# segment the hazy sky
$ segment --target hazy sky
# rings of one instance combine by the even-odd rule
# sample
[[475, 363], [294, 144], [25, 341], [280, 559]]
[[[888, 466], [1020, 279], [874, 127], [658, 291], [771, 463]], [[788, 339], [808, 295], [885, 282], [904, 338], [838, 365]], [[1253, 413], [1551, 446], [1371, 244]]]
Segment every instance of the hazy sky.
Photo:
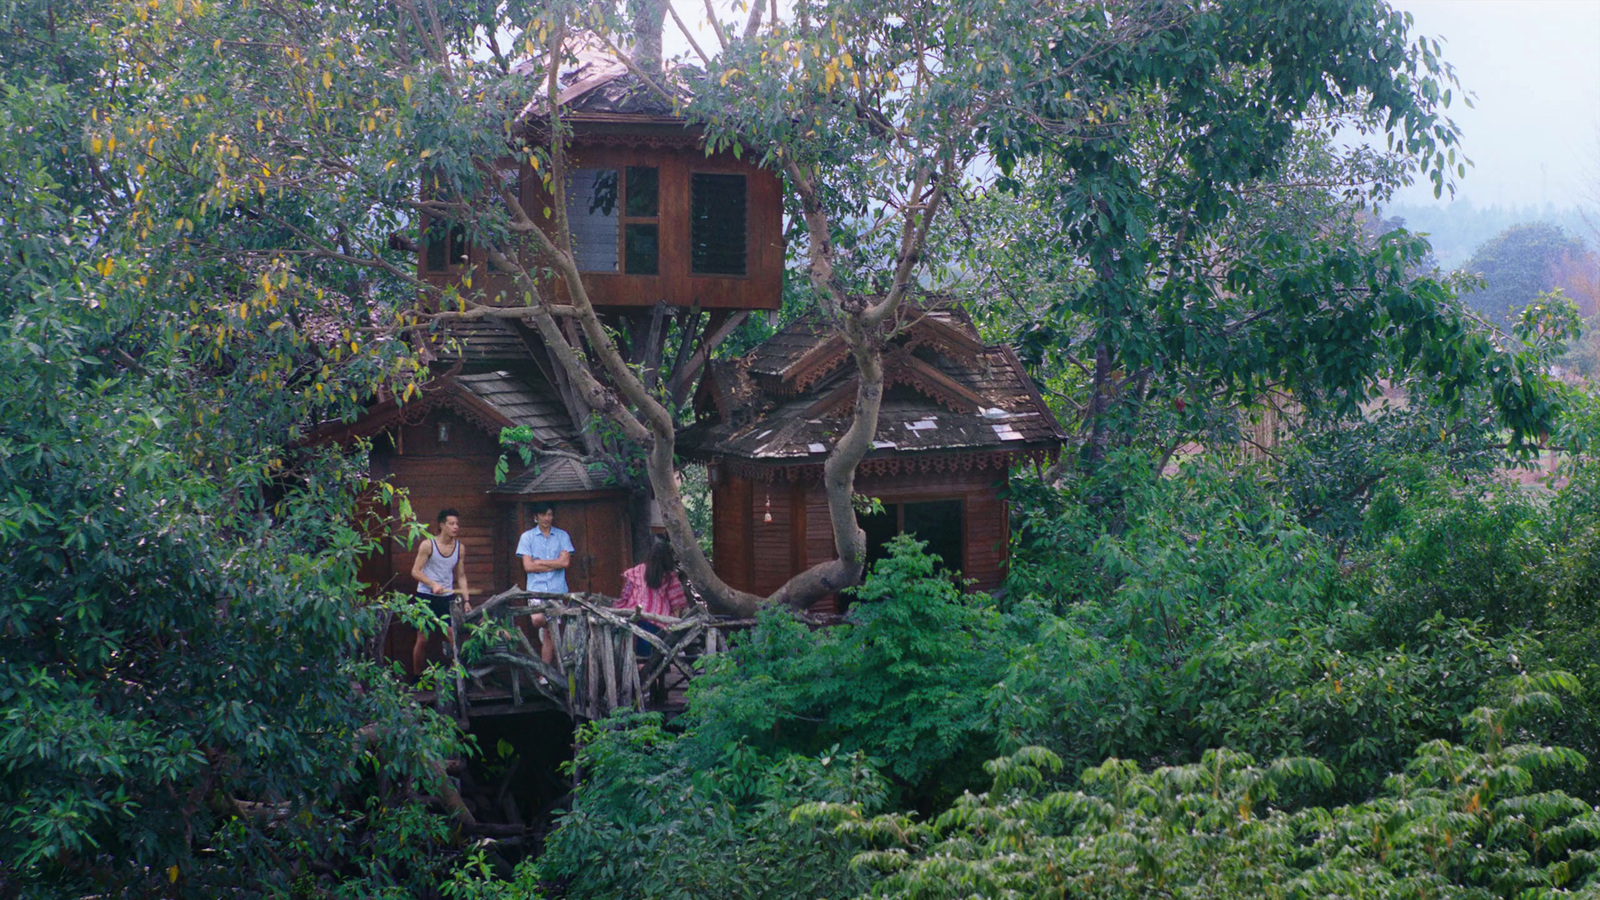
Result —
[[[1416, 33], [1442, 38], [1444, 58], [1454, 65], [1463, 88], [1475, 94], [1475, 109], [1453, 102], [1449, 113], [1463, 129], [1465, 153], [1475, 164], [1460, 183], [1458, 196], [1480, 206], [1554, 203], [1558, 207], [1595, 204], [1600, 196], [1600, 0], [1390, 0], [1396, 8], [1413, 13]], [[1412, 186], [1396, 202], [1433, 202], [1431, 187]]]
[[[1455, 66], [1462, 89], [1475, 93], [1474, 108], [1467, 108], [1457, 96], [1448, 113], [1464, 128], [1464, 151], [1475, 165], [1459, 183], [1457, 196], [1478, 205], [1600, 205], [1600, 0], [1389, 0], [1392, 5], [1415, 16], [1414, 34], [1441, 38], [1444, 58]], [[672, 0], [682, 16], [697, 31], [702, 47], [715, 46], [699, 0]], [[1399, 203], [1433, 203], [1431, 184], [1410, 187], [1394, 199]], [[688, 47], [672, 24], [665, 29], [668, 53], [688, 53]], [[729, 0], [712, 0], [724, 19], [735, 19]]]

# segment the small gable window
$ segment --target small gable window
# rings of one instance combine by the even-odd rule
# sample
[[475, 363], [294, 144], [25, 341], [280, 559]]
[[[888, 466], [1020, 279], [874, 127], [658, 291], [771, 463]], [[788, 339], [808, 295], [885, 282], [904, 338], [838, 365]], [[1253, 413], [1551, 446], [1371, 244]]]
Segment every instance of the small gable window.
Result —
[[690, 242], [691, 270], [692, 274], [745, 275], [747, 250], [747, 181], [743, 174], [692, 173], [690, 189]]

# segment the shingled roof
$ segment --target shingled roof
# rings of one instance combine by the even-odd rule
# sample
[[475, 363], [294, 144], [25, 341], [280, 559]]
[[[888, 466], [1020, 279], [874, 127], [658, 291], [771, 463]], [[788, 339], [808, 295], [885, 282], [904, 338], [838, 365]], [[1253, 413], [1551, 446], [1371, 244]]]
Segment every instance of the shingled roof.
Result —
[[582, 460], [565, 455], [535, 453], [532, 464], [521, 474], [492, 490], [492, 494], [537, 495], [574, 494], [616, 489], [621, 485], [609, 468], [602, 463], [590, 460]]
[[[688, 82], [702, 74], [695, 68], [675, 66], [666, 73], [662, 87], [675, 93], [675, 100], [668, 100], [630, 71], [597, 36], [580, 31], [567, 39], [565, 49], [566, 60], [557, 77], [559, 90], [557, 101], [565, 115], [598, 121], [621, 117], [629, 119], [653, 118], [683, 121], [683, 108], [694, 98]], [[520, 117], [524, 122], [548, 115], [545, 94], [541, 91], [522, 110]], [[540, 67], [531, 61], [517, 66], [518, 73], [532, 76], [540, 73]]]
[[442, 362], [461, 362], [473, 368], [488, 364], [500, 364], [532, 362], [534, 358], [528, 344], [518, 332], [518, 326], [512, 322], [501, 318], [453, 321], [426, 337], [426, 351]]
[[504, 370], [473, 375], [459, 375], [454, 377], [455, 382], [498, 413], [510, 426], [527, 426], [542, 446], [557, 448], [571, 447], [579, 443], [578, 434], [562, 402], [549, 385], [529, 381]]
[[[908, 305], [902, 312], [900, 326], [885, 351], [885, 395], [873, 449], [864, 464], [867, 470], [936, 467], [1003, 464], [1018, 456], [1045, 456], [1057, 453], [1066, 436], [1014, 353], [1008, 347], [983, 345], [969, 317], [955, 305], [927, 308]], [[677, 441], [680, 451], [695, 458], [733, 460], [779, 467], [819, 467], [849, 424], [859, 376], [842, 338], [818, 319], [805, 318], [790, 324], [739, 360], [718, 361], [710, 367], [695, 400], [700, 420]]]

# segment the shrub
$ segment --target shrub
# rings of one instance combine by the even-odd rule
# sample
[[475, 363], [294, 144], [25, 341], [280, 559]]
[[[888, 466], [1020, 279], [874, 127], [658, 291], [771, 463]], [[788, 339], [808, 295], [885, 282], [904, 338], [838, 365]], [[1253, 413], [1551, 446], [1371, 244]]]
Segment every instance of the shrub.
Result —
[[814, 756], [792, 754], [764, 755], [740, 744], [729, 748], [723, 763], [704, 769], [693, 763], [686, 741], [663, 730], [658, 715], [623, 715], [582, 728], [574, 767], [583, 776], [571, 809], [562, 819], [538, 865], [542, 873], [566, 883], [567, 896], [676, 898], [843, 897], [864, 891], [870, 879], [846, 866], [855, 845], [822, 840], [826, 833], [811, 823], [791, 821], [790, 811], [804, 802], [846, 803], [879, 809], [885, 796], [885, 784], [864, 756], [833, 751]]
[[[855, 592], [858, 600], [845, 624], [814, 632], [782, 611], [765, 612], [754, 630], [736, 642], [720, 667], [692, 684], [689, 713], [695, 742], [714, 755], [730, 744], [743, 743], [764, 753], [784, 751], [813, 755], [833, 745], [880, 760], [886, 772], [923, 799], [941, 791], [960, 790], [990, 747], [981, 703], [984, 692], [998, 676], [997, 616], [988, 598], [962, 593], [915, 541], [901, 536]], [[969, 760], [966, 768], [951, 763], [958, 759]]]

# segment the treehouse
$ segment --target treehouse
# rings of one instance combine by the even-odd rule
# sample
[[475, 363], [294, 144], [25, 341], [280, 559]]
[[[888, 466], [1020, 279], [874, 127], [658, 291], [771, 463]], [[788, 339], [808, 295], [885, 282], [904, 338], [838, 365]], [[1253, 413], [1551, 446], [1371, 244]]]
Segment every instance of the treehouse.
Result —
[[[561, 72], [558, 102], [571, 133], [567, 148], [566, 206], [578, 267], [594, 306], [616, 312], [663, 303], [674, 308], [711, 311], [713, 324], [734, 311], [778, 309], [784, 256], [782, 240], [782, 189], [776, 175], [729, 150], [705, 151], [700, 129], [689, 125], [680, 110], [691, 94], [677, 71], [660, 78], [677, 96], [666, 99], [599, 47], [578, 43], [570, 48], [577, 63]], [[506, 273], [496, 270], [484, 252], [467, 242], [465, 229], [443, 221], [425, 221], [419, 265], [422, 278], [441, 287], [458, 283], [469, 272], [486, 279], [490, 294], [504, 294], [508, 306], [524, 302]], [[531, 164], [507, 158], [500, 163], [501, 177], [533, 221], [555, 228], [554, 194]], [[525, 134], [536, 144], [548, 144], [549, 126], [543, 97], [529, 104], [519, 117]], [[567, 288], [558, 278], [544, 285], [563, 303]], [[525, 247], [523, 264], [535, 263], [533, 247]]]
[[[968, 316], [954, 305], [923, 308], [908, 305], [884, 354], [885, 394], [873, 447], [856, 472], [856, 492], [880, 500], [882, 510], [857, 516], [869, 542], [869, 562], [883, 556], [885, 544], [898, 533], [912, 534], [978, 591], [999, 589], [1005, 570], [1009, 532], [1005, 492], [1011, 467], [1021, 461], [1041, 461], [1058, 453], [1065, 435], [1011, 349], [983, 344]], [[734, 587], [764, 596], [810, 565], [837, 557], [822, 482], [823, 462], [849, 424], [860, 378], [843, 339], [820, 321], [808, 318], [793, 322], [740, 359], [713, 363], [694, 397], [699, 422], [680, 437], [679, 451], [706, 464], [713, 489], [713, 544], [716, 570]]]
[[[700, 134], [680, 113], [689, 89], [678, 73], [661, 74], [674, 96], [665, 99], [598, 46], [578, 40], [567, 48], [575, 62], [560, 73], [559, 107], [568, 127], [566, 206], [577, 264], [588, 295], [607, 324], [630, 338], [623, 350], [629, 361], [654, 371], [675, 400], [685, 403], [712, 348], [752, 312], [779, 306], [783, 265], [781, 188], [776, 176], [728, 151], [706, 152]], [[557, 525], [570, 533], [577, 550], [566, 577], [572, 591], [615, 596], [643, 536], [645, 504], [612, 475], [602, 442], [584, 426], [591, 412], [529, 324], [514, 317], [450, 322], [418, 348], [433, 359], [434, 378], [407, 402], [383, 397], [355, 422], [324, 430], [318, 439], [341, 442], [370, 438], [372, 475], [408, 490], [415, 516], [427, 524], [442, 507], [459, 510], [469, 583], [480, 598], [523, 583], [515, 549], [520, 532], [532, 527], [532, 501], [556, 502]], [[528, 301], [514, 287], [512, 274], [471, 241], [465, 224], [424, 218], [416, 247], [421, 281], [442, 289], [468, 286], [491, 305], [519, 306]], [[364, 580], [379, 590], [411, 590], [415, 542], [399, 528], [399, 509], [391, 509], [384, 547], [364, 564]], [[554, 229], [553, 193], [539, 171], [509, 155], [493, 164], [502, 188], [537, 222]], [[549, 125], [543, 97], [530, 104], [518, 117], [525, 137], [548, 145]], [[533, 434], [534, 456], [528, 465], [500, 445], [501, 430], [520, 427]], [[531, 241], [506, 254], [531, 270], [541, 263]], [[544, 295], [565, 302], [565, 282], [553, 277], [540, 284]], [[663, 362], [669, 316], [677, 324], [676, 356]], [[397, 625], [390, 649], [407, 646], [412, 633]]]

